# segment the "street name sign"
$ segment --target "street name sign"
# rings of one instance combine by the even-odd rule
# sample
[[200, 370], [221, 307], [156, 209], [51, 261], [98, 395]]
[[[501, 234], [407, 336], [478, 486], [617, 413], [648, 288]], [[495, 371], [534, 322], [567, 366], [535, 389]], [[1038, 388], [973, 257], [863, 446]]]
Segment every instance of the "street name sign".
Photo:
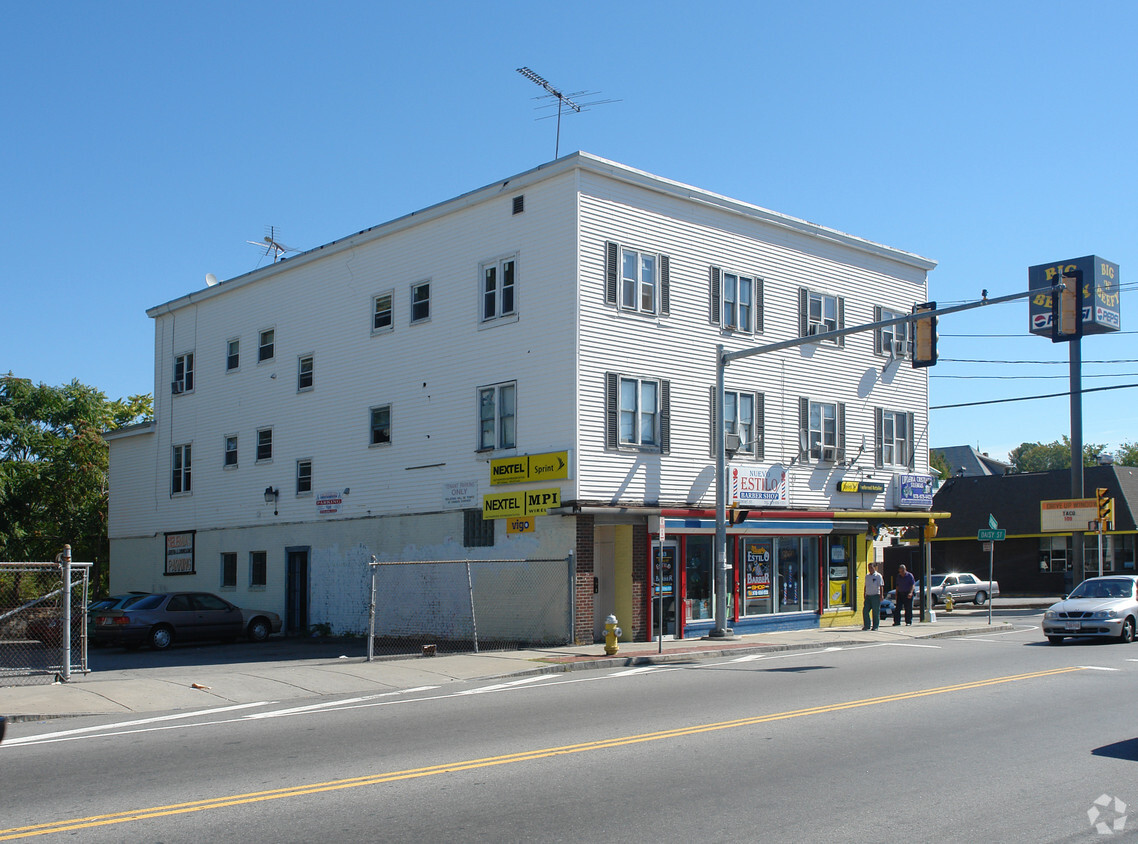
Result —
[[982, 542], [997, 541], [1003, 541], [1006, 537], [1006, 529], [979, 529], [977, 539]]

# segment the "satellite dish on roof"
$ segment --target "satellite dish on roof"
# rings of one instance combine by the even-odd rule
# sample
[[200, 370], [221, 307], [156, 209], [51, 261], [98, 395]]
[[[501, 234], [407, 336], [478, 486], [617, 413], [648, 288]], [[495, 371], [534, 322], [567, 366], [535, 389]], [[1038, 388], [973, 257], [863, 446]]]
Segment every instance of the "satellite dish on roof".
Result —
[[205, 277], [205, 281], [208, 287], [216, 286], [219, 282], [218, 278], [212, 273], [206, 273]]

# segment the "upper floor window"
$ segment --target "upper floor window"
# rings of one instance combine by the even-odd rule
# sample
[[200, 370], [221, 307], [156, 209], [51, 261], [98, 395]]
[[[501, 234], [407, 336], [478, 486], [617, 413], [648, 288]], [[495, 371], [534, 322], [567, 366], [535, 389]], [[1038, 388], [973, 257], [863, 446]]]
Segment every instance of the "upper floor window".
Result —
[[[875, 353], [896, 359], [902, 359], [908, 357], [910, 352], [909, 322], [901, 322], [888, 326], [881, 326], [875, 333]], [[908, 316], [908, 312], [900, 312], [882, 307], [874, 307], [874, 321], [878, 322]]]
[[314, 356], [310, 354], [298, 358], [298, 372], [297, 391], [305, 391], [313, 389], [314, 383]]
[[724, 430], [726, 451], [730, 454], [754, 457], [756, 459], [764, 459], [763, 429], [764, 397], [762, 393], [725, 391], [724, 396]]
[[670, 382], [662, 379], [644, 379], [606, 372], [606, 448], [632, 448], [652, 450], [667, 454], [670, 450]]
[[227, 341], [226, 346], [226, 371], [231, 371], [235, 370], [239, 367], [240, 359], [240, 342], [239, 338], [234, 338]]
[[391, 405], [385, 405], [370, 408], [370, 446], [391, 443]]
[[173, 445], [172, 466], [172, 479], [171, 494], [189, 493], [192, 489], [191, 466], [192, 458], [192, 448], [190, 444]]
[[516, 384], [514, 382], [479, 388], [479, 415], [480, 421], [479, 450], [515, 448], [516, 444]]
[[411, 323], [414, 323], [427, 320], [430, 316], [430, 282], [421, 282], [411, 286]]
[[726, 271], [714, 266], [711, 269], [711, 298], [710, 321], [726, 330], [745, 332], [761, 332], [763, 328], [763, 295], [762, 280], [753, 276]]
[[296, 493], [298, 496], [312, 492], [312, 461], [309, 459], [296, 460]]
[[875, 465], [879, 467], [890, 466], [914, 467], [913, 428], [913, 414], [904, 412], [875, 408], [875, 434], [876, 444]]
[[630, 249], [613, 242], [605, 242], [605, 299], [608, 304], [618, 305], [622, 309], [654, 314], [668, 315], [670, 307], [670, 261], [668, 256]]
[[231, 468], [238, 466], [238, 435], [226, 435], [224, 441], [224, 467]]
[[372, 298], [372, 325], [371, 329], [373, 333], [391, 330], [393, 326], [393, 291], [388, 291]]
[[256, 461], [259, 462], [272, 460], [273, 452], [273, 429], [270, 427], [257, 430]]
[[194, 353], [187, 353], [175, 357], [172, 390], [173, 395], [194, 390]]
[[267, 329], [260, 332], [259, 337], [258, 362], [262, 362], [273, 359], [275, 355], [275, 329]]
[[[799, 288], [799, 318], [800, 336], [808, 336], [830, 332], [844, 328], [844, 298]], [[833, 341], [839, 345], [844, 345], [844, 338], [839, 338]]]
[[516, 257], [511, 256], [481, 265], [482, 289], [482, 307], [481, 320], [486, 321], [515, 314]]
[[800, 443], [805, 444], [805, 452], [800, 453], [800, 458], [832, 463], [841, 462], [844, 458], [845, 430], [845, 407], [843, 403], [814, 402], [804, 397], [799, 399], [799, 419]]

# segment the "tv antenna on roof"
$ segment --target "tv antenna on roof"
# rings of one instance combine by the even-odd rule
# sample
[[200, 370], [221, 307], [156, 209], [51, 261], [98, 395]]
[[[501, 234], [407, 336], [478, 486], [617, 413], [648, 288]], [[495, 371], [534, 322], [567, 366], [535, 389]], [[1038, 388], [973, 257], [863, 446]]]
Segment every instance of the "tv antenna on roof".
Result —
[[262, 258], [272, 254], [272, 259], [274, 263], [278, 261], [283, 254], [300, 251], [284, 245], [277, 240], [278, 232], [273, 225], [266, 227], [266, 235], [262, 241], [246, 241], [247, 243], [265, 249]]
[[[555, 160], [559, 155], [559, 143], [561, 114], [566, 106], [576, 113], [597, 105], [619, 102], [619, 100], [610, 99], [596, 100], [590, 102], [578, 103], [575, 98], [595, 96], [601, 92], [582, 91], [566, 94], [562, 92], [538, 74], [528, 67], [520, 67], [515, 70], [547, 91], [547, 95], [540, 95], [534, 99], [557, 99], [557, 128], [555, 146]], [[537, 108], [545, 108], [553, 103], [545, 103]], [[544, 119], [554, 115], [544, 115], [536, 119]]]

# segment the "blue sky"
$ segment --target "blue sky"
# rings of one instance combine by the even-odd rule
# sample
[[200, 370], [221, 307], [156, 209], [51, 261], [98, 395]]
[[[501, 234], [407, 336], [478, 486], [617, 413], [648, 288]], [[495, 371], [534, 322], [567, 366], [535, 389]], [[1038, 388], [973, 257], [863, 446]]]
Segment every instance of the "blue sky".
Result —
[[[272, 224], [285, 244], [305, 250], [533, 167], [554, 157], [555, 120], [538, 120], [541, 90], [514, 71], [527, 65], [564, 90], [617, 101], [562, 120], [560, 153], [580, 150], [935, 259], [929, 297], [944, 305], [1027, 290], [1027, 266], [1095, 253], [1121, 266], [1122, 332], [1084, 340], [1084, 388], [1138, 383], [1138, 238], [1138, 159], [1135, 154], [1138, 4], [1130, 2], [811, 2], [365, 2], [50, 2], [5, 4], [0, 54], [5, 132], [0, 172], [3, 307], [0, 370], [54, 385], [78, 378], [115, 398], [153, 390], [153, 326], [144, 309], [203, 286], [206, 272], [230, 279], [264, 260], [254, 245]], [[930, 371], [932, 406], [1062, 392], [1067, 388], [1067, 347], [1028, 334], [1026, 302], [948, 316], [940, 323], [940, 363]], [[999, 458], [1023, 441], [1053, 441], [1069, 433], [1069, 403], [1066, 397], [931, 411], [931, 445], [971, 444]], [[1085, 395], [1083, 440], [1110, 446], [1138, 440], [1138, 387]]]

